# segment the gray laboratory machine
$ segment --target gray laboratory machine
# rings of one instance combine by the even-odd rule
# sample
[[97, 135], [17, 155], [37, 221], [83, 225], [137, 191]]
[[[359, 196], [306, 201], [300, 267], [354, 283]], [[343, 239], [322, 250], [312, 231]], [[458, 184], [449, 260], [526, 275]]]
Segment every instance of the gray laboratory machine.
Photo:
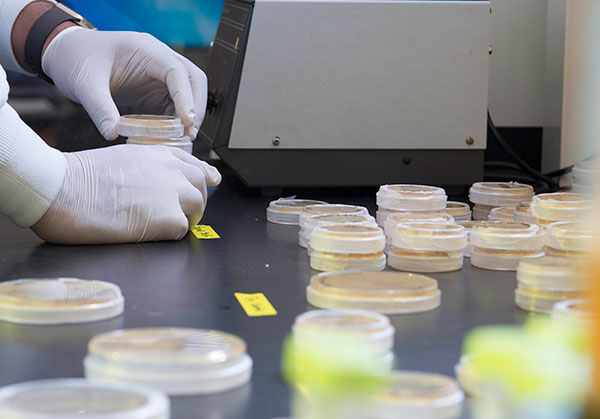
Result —
[[268, 0], [227, 0], [211, 51], [208, 69], [209, 87], [209, 106], [201, 132], [221, 158], [251, 187], [342, 186], [372, 186], [388, 183], [415, 183], [451, 186], [469, 185], [482, 178], [484, 151], [486, 147], [490, 9], [490, 1]]

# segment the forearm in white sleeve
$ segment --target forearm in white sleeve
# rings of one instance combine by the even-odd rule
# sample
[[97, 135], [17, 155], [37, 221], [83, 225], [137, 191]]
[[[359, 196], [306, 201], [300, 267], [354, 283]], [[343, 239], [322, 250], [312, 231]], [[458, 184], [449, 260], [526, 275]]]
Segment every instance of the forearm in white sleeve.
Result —
[[[0, 0], [0, 64], [6, 69], [23, 73], [27, 73], [18, 63], [15, 57], [12, 47], [11, 38], [13, 25], [18, 15], [27, 5], [36, 0]], [[46, 0], [54, 3], [54, 0]]]
[[6, 102], [8, 94], [8, 85], [4, 71], [0, 66], [0, 212], [10, 218], [18, 225], [22, 227], [29, 227], [36, 223], [44, 214], [56, 197], [62, 187], [66, 171], [66, 160], [62, 153], [50, 147], [32, 130], [23, 122], [13, 108]]

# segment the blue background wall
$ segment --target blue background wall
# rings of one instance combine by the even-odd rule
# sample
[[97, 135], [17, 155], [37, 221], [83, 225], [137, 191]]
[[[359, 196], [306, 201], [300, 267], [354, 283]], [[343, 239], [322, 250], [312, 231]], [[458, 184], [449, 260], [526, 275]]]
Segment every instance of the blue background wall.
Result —
[[72, 8], [84, 16], [93, 24], [102, 30], [126, 30], [150, 33], [162, 41], [170, 45], [194, 47], [207, 47], [214, 38], [225, 0], [62, 0], [64, 4]]

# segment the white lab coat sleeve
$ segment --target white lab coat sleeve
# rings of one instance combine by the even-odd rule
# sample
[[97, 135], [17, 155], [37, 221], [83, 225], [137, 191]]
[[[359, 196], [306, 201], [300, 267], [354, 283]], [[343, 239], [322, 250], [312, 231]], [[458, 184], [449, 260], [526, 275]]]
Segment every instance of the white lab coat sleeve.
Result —
[[[13, 25], [18, 15], [27, 5], [36, 0], [0, 0], [0, 65], [9, 70], [23, 73], [27, 73], [17, 62], [12, 48], [11, 37]], [[54, 3], [56, 2], [53, 0], [45, 0]]]
[[9, 87], [4, 70], [0, 66], [0, 213], [4, 214], [21, 227], [29, 227], [36, 223], [44, 214], [56, 197], [62, 187], [66, 171], [66, 160], [61, 152], [48, 146], [40, 137], [23, 122], [15, 111], [7, 102]]

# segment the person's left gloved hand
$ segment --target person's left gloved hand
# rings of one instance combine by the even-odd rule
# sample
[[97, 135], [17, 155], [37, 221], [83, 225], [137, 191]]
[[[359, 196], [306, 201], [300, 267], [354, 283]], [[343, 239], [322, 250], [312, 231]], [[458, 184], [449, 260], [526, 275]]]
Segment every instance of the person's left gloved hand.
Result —
[[207, 99], [207, 79], [205, 74], [191, 62], [148, 34], [133, 32], [102, 32], [75, 27], [66, 29], [50, 42], [42, 58], [42, 68], [66, 97], [83, 105], [100, 132], [108, 140], [117, 139], [117, 126], [119, 115], [115, 102], [120, 105], [162, 106], [167, 114], [174, 114], [182, 119], [188, 135], [194, 140], [205, 114]]

